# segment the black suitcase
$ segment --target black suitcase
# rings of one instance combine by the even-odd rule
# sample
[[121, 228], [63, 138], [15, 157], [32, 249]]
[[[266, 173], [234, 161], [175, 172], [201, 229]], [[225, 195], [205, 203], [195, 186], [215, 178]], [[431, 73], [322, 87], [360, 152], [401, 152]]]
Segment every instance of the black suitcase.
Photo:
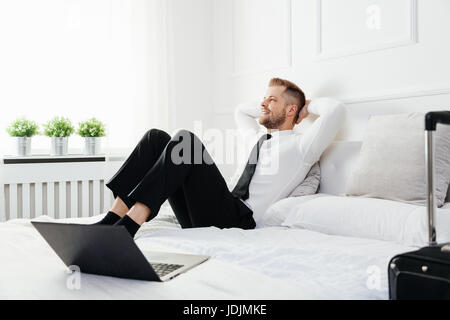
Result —
[[450, 244], [444, 244], [438, 245], [436, 242], [435, 219], [435, 205], [433, 181], [434, 174], [433, 160], [433, 133], [436, 129], [436, 123], [450, 124], [450, 111], [428, 112], [425, 117], [426, 153], [427, 191], [427, 207], [429, 227], [429, 246], [420, 249], [412, 252], [397, 255], [391, 259], [388, 267], [389, 295], [390, 299], [395, 300], [427, 300], [450, 299]]

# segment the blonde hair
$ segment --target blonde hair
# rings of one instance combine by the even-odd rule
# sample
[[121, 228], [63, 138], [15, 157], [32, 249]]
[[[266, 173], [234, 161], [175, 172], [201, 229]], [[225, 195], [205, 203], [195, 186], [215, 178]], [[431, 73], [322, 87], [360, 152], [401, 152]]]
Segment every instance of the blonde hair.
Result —
[[290, 81], [284, 79], [276, 78], [272, 78], [269, 83], [269, 87], [278, 86], [282, 86], [286, 88], [282, 94], [286, 99], [288, 104], [293, 104], [298, 106], [298, 110], [294, 119], [294, 123], [296, 123], [298, 119], [301, 110], [304, 106], [306, 102], [305, 94], [296, 84]]

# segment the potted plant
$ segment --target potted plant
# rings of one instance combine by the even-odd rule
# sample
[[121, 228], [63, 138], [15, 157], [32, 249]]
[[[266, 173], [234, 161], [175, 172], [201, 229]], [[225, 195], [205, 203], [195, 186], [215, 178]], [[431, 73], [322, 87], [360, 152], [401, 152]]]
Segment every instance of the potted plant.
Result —
[[44, 125], [44, 134], [49, 137], [51, 137], [51, 155], [56, 156], [68, 155], [68, 137], [74, 132], [74, 128], [71, 122], [68, 118], [62, 117], [55, 117], [45, 124]]
[[36, 122], [28, 120], [23, 117], [21, 117], [12, 122], [8, 128], [6, 129], [9, 135], [17, 138], [17, 154], [20, 156], [29, 156], [31, 153], [31, 140], [32, 136], [39, 134], [38, 129], [39, 127]]
[[104, 137], [106, 135], [105, 130], [105, 124], [95, 118], [92, 118], [80, 123], [77, 132], [80, 136], [84, 138], [85, 144], [84, 153], [87, 155], [95, 155], [100, 153], [101, 137]]

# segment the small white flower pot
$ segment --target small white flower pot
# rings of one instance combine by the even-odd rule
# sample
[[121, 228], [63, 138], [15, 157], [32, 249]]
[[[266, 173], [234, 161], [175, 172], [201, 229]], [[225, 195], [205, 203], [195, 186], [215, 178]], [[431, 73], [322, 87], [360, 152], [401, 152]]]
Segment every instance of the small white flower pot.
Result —
[[68, 137], [51, 137], [51, 150], [50, 154], [53, 156], [64, 156], [68, 154]]
[[85, 141], [84, 154], [87, 155], [95, 155], [100, 154], [101, 142], [101, 138], [99, 137], [84, 137]]
[[17, 137], [17, 155], [20, 156], [27, 156], [31, 155], [31, 137]]

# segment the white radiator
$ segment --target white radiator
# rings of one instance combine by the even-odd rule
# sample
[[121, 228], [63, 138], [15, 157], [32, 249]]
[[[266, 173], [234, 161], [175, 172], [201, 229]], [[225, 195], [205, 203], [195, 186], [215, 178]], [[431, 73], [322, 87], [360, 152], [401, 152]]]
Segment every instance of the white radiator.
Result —
[[18, 218], [32, 218], [42, 215], [47, 215], [55, 218], [86, 217], [100, 214], [109, 209], [113, 201], [112, 192], [105, 186], [105, 182], [112, 176], [123, 163], [122, 159], [113, 160], [105, 158], [105, 161], [93, 162], [38, 163], [10, 164], [2, 164], [0, 172], [0, 221]]

